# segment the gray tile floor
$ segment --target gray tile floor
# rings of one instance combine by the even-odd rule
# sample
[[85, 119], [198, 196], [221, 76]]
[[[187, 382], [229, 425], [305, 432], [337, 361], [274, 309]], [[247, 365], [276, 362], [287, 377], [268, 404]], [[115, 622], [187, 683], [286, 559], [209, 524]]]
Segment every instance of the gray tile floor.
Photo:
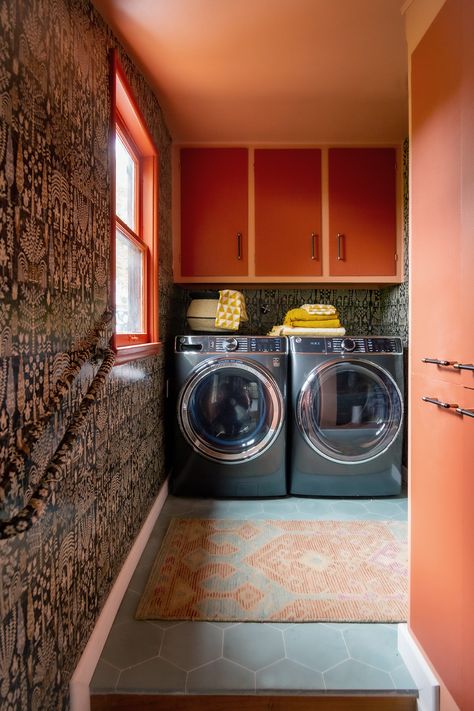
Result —
[[308, 623], [302, 624], [135, 621], [134, 612], [171, 517], [193, 517], [244, 518], [405, 520], [407, 516], [406, 495], [381, 499], [310, 499], [291, 497], [269, 500], [203, 500], [168, 497], [120, 607], [91, 683], [91, 692], [222, 693], [302, 692], [332, 690], [412, 690], [416, 688], [397, 651], [397, 626], [392, 624]]

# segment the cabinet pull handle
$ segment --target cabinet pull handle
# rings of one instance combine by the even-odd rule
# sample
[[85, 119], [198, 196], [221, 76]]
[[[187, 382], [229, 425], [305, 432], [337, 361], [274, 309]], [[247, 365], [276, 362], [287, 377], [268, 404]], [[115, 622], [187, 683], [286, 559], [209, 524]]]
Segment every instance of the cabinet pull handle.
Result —
[[439, 407], [446, 409], [455, 408], [459, 408], [458, 404], [452, 404], [441, 401], [439, 399], [431, 397], [426, 396], [422, 396], [422, 400], [429, 403], [436, 405]]
[[453, 367], [459, 370], [465, 370], [474, 371], [474, 366], [473, 364], [453, 363]]
[[311, 259], [314, 260], [319, 260], [319, 250], [317, 249], [318, 243], [318, 236], [314, 231], [311, 235]]
[[466, 409], [459, 407], [456, 408], [456, 413], [470, 417], [474, 418], [474, 409]]
[[454, 361], [450, 361], [433, 358], [422, 358], [422, 362], [425, 363], [435, 364], [441, 366], [451, 366], [457, 367], [457, 365]]
[[338, 233], [337, 236], [337, 247], [338, 249], [337, 260], [343, 260], [342, 251], [342, 240], [344, 236], [342, 233]]
[[237, 238], [237, 259], [240, 260], [242, 259], [242, 249], [241, 251], [242, 243], [242, 233], [238, 232], [236, 236]]

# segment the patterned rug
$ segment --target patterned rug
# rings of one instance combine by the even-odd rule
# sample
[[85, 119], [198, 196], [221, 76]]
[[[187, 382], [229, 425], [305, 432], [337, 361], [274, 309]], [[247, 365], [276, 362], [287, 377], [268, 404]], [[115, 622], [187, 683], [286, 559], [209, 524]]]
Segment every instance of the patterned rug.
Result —
[[275, 520], [181, 519], [175, 518], [170, 524], [136, 612], [136, 619], [212, 620], [216, 621], [353, 622], [398, 622], [407, 620], [407, 523], [398, 521], [335, 521]]

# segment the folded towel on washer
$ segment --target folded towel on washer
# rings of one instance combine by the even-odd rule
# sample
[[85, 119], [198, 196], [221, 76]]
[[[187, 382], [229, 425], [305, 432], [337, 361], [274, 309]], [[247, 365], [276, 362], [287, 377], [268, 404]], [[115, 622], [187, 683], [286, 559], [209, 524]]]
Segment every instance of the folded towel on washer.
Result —
[[292, 320], [288, 322], [285, 319], [284, 325], [297, 328], [323, 328], [326, 330], [332, 328], [338, 328], [343, 327], [339, 319], [335, 318], [330, 320], [320, 321], [315, 319], [301, 320]]
[[241, 322], [248, 320], [244, 296], [241, 292], [229, 289], [219, 290], [219, 298], [216, 312], [215, 325], [217, 327], [232, 330], [238, 330]]
[[317, 328], [307, 327], [302, 328], [300, 327], [294, 327], [283, 325], [275, 325], [268, 334], [270, 336], [288, 336], [292, 335], [309, 336], [322, 336], [327, 337], [336, 336], [343, 336], [347, 333], [344, 327], [336, 328], [325, 328], [321, 323], [322, 327]]
[[322, 304], [305, 304], [301, 306], [301, 310], [302, 309], [313, 315], [327, 315], [331, 316], [333, 315], [337, 316], [337, 312], [336, 308], [332, 305]]
[[284, 320], [284, 324], [290, 326], [298, 326], [305, 323], [302, 322], [308, 322], [308, 327], [311, 327], [319, 322], [323, 322], [325, 327], [340, 327], [341, 325], [339, 321], [337, 311], [330, 313], [311, 313], [307, 310], [303, 308], [296, 308], [288, 311]]

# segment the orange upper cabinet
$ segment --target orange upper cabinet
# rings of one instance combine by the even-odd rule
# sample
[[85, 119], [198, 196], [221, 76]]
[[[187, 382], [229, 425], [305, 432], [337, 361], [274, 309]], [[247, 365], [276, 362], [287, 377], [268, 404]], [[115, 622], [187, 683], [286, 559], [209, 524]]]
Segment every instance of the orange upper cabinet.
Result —
[[191, 277], [239, 277], [248, 274], [248, 152], [246, 148], [183, 148], [180, 153], [181, 173], [181, 275]]
[[396, 169], [398, 148], [249, 147], [177, 147], [174, 151], [173, 190], [174, 276], [177, 283], [307, 283], [398, 283], [402, 281], [402, 253], [400, 171]]
[[254, 154], [255, 198], [255, 276], [320, 276], [322, 272], [321, 227], [321, 151], [317, 149], [257, 149]]
[[328, 162], [329, 218], [329, 244], [330, 276], [386, 276], [395, 275], [397, 271], [397, 238], [396, 187], [397, 181], [396, 150], [392, 148], [331, 148], [329, 152]]

